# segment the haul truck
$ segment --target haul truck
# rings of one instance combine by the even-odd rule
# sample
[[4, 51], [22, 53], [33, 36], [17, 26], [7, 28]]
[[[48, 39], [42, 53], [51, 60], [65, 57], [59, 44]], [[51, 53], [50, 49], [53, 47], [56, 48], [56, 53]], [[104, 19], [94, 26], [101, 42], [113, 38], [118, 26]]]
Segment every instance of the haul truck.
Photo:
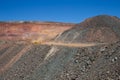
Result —
[[32, 40], [32, 43], [35, 44], [41, 44], [45, 41], [42, 39], [35, 39], [37, 40]]

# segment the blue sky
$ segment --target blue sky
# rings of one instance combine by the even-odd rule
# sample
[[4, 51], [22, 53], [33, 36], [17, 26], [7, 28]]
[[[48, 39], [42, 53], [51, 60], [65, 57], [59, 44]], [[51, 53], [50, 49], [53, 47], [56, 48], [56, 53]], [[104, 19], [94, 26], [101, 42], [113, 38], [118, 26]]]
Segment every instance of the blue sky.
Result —
[[20, 20], [28, 21], [47, 21], [64, 22], [69, 22], [78, 23], [89, 17], [95, 16], [98, 15], [106, 14], [114, 16], [116, 16], [120, 17], [120, 0], [0, 0], [0, 21], [22, 21]]

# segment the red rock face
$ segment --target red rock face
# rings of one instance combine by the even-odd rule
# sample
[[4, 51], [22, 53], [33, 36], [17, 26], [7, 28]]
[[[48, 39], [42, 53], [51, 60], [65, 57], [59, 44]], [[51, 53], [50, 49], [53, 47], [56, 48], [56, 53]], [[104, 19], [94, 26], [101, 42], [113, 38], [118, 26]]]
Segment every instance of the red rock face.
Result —
[[40, 38], [46, 40], [52, 39], [53, 38], [60, 33], [68, 29], [72, 28], [75, 24], [61, 23], [44, 22], [22, 22], [24, 23], [16, 22], [10, 22], [12, 23], [4, 22], [0, 22], [0, 39], [11, 40], [21, 40], [32, 39], [36, 39]]

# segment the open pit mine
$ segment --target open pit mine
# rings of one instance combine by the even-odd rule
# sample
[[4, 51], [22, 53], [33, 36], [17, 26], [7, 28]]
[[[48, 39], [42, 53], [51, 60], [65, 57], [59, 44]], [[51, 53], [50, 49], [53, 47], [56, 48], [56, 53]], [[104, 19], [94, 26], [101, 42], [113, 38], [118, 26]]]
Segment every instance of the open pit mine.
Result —
[[82, 22], [77, 24], [69, 23], [47, 22], [26, 22], [22, 21], [18, 22], [0, 22], [0, 80], [120, 80], [120, 18], [114, 16], [102, 15], [101, 15], [89, 18]]

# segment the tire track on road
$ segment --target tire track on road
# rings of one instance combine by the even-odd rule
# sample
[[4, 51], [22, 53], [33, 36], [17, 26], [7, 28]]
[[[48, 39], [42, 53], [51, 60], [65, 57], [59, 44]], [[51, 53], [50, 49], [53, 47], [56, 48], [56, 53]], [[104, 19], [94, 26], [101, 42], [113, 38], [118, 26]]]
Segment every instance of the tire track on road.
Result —
[[24, 55], [30, 48], [31, 50], [32, 45], [27, 45], [26, 47], [22, 49], [19, 53], [16, 54], [18, 55], [16, 55], [4, 66], [0, 69], [0, 73], [4, 72], [5, 71], [9, 68], [21, 58], [23, 54]]

